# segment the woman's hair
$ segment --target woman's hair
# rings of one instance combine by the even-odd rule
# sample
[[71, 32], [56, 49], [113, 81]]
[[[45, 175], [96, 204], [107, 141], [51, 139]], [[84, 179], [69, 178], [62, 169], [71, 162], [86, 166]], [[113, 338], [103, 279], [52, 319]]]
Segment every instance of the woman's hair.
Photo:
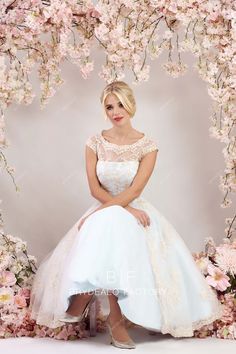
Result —
[[123, 105], [131, 117], [131, 119], [134, 115], [136, 111], [136, 104], [132, 89], [123, 81], [113, 81], [105, 87], [101, 95], [100, 100], [103, 106], [105, 112], [106, 114], [105, 105], [105, 100], [108, 95], [109, 94], [113, 94], [117, 96], [117, 97]]

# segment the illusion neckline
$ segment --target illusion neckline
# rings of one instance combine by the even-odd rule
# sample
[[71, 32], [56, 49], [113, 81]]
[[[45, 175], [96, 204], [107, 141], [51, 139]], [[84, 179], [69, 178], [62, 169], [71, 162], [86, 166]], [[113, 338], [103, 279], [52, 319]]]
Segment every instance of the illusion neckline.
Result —
[[119, 146], [117, 147], [122, 147], [133, 146], [137, 144], [145, 138], [146, 138], [146, 134], [144, 132], [144, 136], [140, 138], [135, 142], [131, 144], [118, 144], [110, 142], [104, 138], [104, 135], [103, 137], [102, 133], [104, 131], [100, 132], [100, 136], [102, 140], [106, 143], [110, 145]]

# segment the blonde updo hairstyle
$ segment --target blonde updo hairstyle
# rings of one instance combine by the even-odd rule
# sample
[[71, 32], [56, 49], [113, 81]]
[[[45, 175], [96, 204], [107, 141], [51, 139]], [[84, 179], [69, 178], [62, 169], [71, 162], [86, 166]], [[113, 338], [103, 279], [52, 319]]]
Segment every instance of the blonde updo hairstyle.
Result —
[[117, 96], [117, 97], [120, 101], [129, 114], [132, 119], [136, 111], [136, 104], [132, 89], [123, 81], [113, 81], [113, 82], [107, 85], [104, 89], [101, 95], [100, 100], [103, 106], [104, 111], [105, 115], [105, 119], [107, 119], [106, 111], [105, 106], [105, 102], [106, 98], [109, 94], [113, 94]]

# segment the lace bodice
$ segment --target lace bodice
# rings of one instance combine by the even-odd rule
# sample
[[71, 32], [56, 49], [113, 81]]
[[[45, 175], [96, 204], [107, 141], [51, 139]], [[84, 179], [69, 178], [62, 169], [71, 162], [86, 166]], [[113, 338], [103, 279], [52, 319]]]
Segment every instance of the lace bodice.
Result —
[[118, 145], [110, 142], [105, 139], [101, 133], [91, 136], [87, 139], [86, 144], [97, 154], [98, 160], [109, 161], [141, 161], [142, 157], [149, 152], [156, 150], [158, 151], [157, 145], [156, 145], [155, 141], [149, 138], [145, 135], [133, 144], [123, 145]]
[[139, 164], [143, 157], [150, 152], [158, 149], [155, 141], [149, 138], [145, 135], [133, 144], [119, 145], [107, 141], [101, 133], [89, 137], [86, 142], [86, 145], [90, 147], [96, 154], [98, 159], [96, 169], [97, 176], [101, 184], [107, 191], [113, 195], [118, 194], [130, 186], [138, 170]]

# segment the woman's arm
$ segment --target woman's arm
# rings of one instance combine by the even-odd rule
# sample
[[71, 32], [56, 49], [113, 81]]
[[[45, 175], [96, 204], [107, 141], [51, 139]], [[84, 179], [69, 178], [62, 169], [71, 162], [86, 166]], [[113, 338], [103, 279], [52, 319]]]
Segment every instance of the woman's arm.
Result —
[[138, 171], [131, 185], [126, 189], [117, 195], [115, 196], [110, 196], [109, 193], [104, 190], [104, 188], [102, 192], [101, 187], [96, 175], [96, 167], [97, 157], [93, 150], [86, 146], [86, 167], [88, 179], [90, 190], [92, 195], [98, 195], [98, 193], [109, 200], [106, 201], [93, 212], [112, 205], [119, 205], [123, 207], [127, 207], [130, 202], [139, 196], [147, 183], [153, 171], [155, 165], [157, 154], [157, 150], [147, 153], [142, 159], [140, 163]]
[[[114, 196], [112, 195], [100, 185], [95, 191], [93, 195], [93, 197], [99, 201], [103, 204], [112, 200], [113, 200]], [[132, 208], [132, 207], [128, 205], [124, 207], [124, 208], [130, 211]]]
[[109, 201], [113, 199], [113, 196], [105, 189], [100, 185], [94, 190], [94, 191], [92, 195], [93, 197], [102, 203], [108, 202]]

